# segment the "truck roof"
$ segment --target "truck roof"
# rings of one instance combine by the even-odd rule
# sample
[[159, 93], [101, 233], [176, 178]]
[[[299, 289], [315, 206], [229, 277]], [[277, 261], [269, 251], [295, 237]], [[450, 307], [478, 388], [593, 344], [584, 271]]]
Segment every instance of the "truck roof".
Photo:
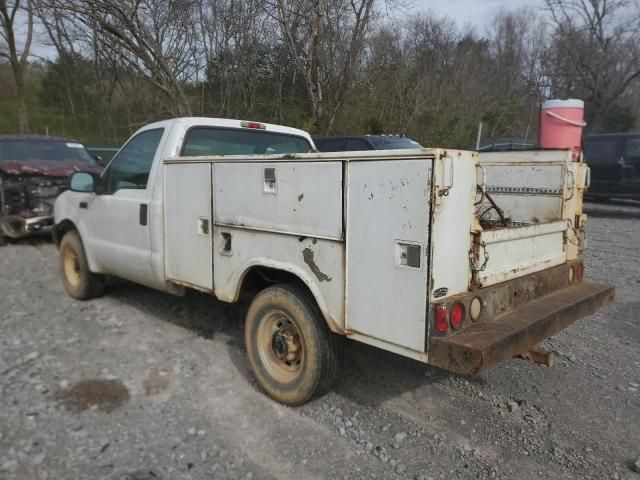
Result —
[[353, 151], [327, 152], [282, 154], [267, 155], [263, 154], [253, 155], [202, 156], [174, 157], [164, 159], [164, 164], [179, 163], [221, 163], [228, 162], [232, 163], [253, 162], [273, 163], [297, 161], [330, 162], [340, 161], [345, 162], [392, 160], [400, 160], [430, 158], [434, 158], [440, 154], [449, 155], [457, 154], [461, 150], [432, 148], [417, 148], [415, 149], [385, 150]]
[[308, 140], [311, 145], [315, 146], [311, 137], [306, 131], [290, 127], [261, 122], [247, 121], [232, 119], [208, 117], [179, 117], [165, 120], [146, 125], [140, 129], [136, 133], [147, 130], [158, 128], [163, 128], [173, 124], [180, 123], [187, 128], [198, 126], [206, 126], [228, 128], [252, 128], [245, 125], [257, 123], [265, 127], [260, 129], [261, 131], [281, 133], [303, 137]]

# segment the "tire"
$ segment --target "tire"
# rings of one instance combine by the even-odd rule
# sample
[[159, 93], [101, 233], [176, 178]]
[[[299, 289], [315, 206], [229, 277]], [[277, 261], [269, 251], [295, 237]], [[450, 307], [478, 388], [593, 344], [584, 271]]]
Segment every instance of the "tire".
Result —
[[337, 338], [328, 328], [314, 300], [304, 290], [294, 285], [282, 284], [266, 288], [254, 298], [247, 312], [245, 324], [245, 344], [249, 365], [260, 387], [268, 396], [281, 403], [291, 406], [300, 405], [328, 391], [336, 376], [338, 364]]
[[60, 270], [65, 290], [70, 297], [79, 300], [87, 300], [101, 296], [104, 290], [104, 278], [100, 275], [92, 273], [89, 269], [88, 263], [83, 245], [79, 235], [76, 231], [70, 231], [65, 234], [61, 241], [59, 248], [59, 260]]

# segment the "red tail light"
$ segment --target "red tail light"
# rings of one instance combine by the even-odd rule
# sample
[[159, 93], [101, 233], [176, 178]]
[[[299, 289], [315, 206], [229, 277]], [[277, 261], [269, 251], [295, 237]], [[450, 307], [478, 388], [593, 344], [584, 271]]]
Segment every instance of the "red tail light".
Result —
[[464, 305], [460, 303], [456, 303], [452, 306], [449, 318], [450, 323], [452, 328], [457, 330], [461, 327], [464, 320]]
[[435, 307], [436, 330], [441, 333], [446, 333], [448, 330], [448, 320], [447, 309], [445, 305], [439, 305]]
[[241, 126], [245, 128], [260, 129], [266, 129], [266, 125], [263, 124], [259, 122], [247, 121], [241, 121]]

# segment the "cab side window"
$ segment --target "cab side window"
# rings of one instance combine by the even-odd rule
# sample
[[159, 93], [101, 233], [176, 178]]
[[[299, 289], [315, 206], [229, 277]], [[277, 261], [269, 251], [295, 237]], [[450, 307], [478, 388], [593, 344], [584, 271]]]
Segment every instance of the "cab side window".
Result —
[[165, 129], [154, 129], [141, 132], [129, 141], [117, 155], [111, 163], [105, 173], [103, 184], [105, 194], [111, 194], [121, 189], [145, 189], [147, 185], [149, 175], [155, 155]]

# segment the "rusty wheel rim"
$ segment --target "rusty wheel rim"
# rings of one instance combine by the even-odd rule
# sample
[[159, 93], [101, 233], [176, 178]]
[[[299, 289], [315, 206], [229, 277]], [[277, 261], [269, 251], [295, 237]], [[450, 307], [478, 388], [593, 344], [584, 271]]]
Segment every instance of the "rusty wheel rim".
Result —
[[295, 380], [301, 371], [304, 359], [304, 348], [301, 334], [295, 323], [288, 315], [281, 311], [272, 311], [264, 316], [259, 323], [257, 331], [258, 352], [262, 363], [270, 376], [280, 383], [290, 383]]
[[77, 287], [81, 283], [80, 270], [80, 266], [78, 256], [73, 248], [68, 247], [64, 250], [63, 257], [63, 268], [65, 277], [70, 285], [73, 287]]

